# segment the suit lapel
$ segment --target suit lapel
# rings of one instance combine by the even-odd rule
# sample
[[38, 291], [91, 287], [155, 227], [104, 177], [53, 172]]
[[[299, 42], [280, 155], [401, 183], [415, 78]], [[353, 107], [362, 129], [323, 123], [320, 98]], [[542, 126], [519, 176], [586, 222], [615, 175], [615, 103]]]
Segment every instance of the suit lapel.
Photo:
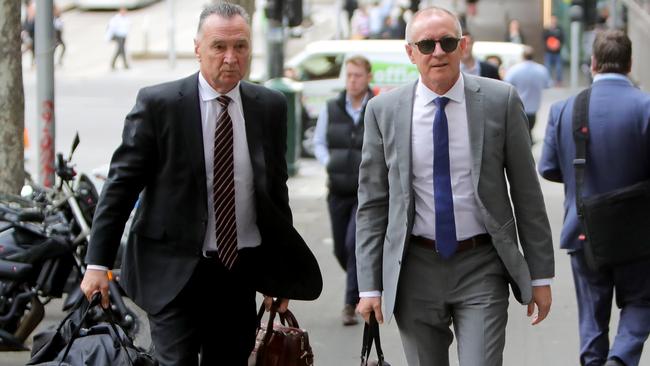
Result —
[[177, 112], [180, 120], [183, 121], [186, 126], [180, 130], [184, 132], [184, 136], [195, 177], [199, 187], [199, 192], [205, 192], [206, 188], [205, 184], [206, 178], [202, 128], [199, 96], [198, 91], [198, 73], [196, 73], [185, 79], [179, 91], [179, 103], [180, 107]]
[[402, 89], [395, 109], [395, 120], [392, 127], [395, 129], [395, 138], [396, 156], [399, 168], [401, 182], [403, 190], [407, 195], [407, 199], [410, 203], [411, 197], [412, 178], [411, 169], [411, 141], [412, 119], [413, 105], [416, 82], [410, 86]]
[[478, 186], [480, 175], [482, 160], [485, 123], [485, 119], [484, 96], [480, 90], [480, 86], [476, 80], [472, 77], [464, 74], [464, 79], [467, 116], [472, 163], [472, 178], [475, 190], [478, 191]]
[[265, 127], [264, 122], [264, 107], [258, 98], [258, 94], [254, 87], [243, 81], [240, 84], [240, 91], [242, 102], [242, 109], [244, 117], [247, 141], [253, 172], [253, 176], [255, 187], [258, 192], [263, 192], [266, 185], [266, 170], [264, 150], [264, 140], [263, 136]]

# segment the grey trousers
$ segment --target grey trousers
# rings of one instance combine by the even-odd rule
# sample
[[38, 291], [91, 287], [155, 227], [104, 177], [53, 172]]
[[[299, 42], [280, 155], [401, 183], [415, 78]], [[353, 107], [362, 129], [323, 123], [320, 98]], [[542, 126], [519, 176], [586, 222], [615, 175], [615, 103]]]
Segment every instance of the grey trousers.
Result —
[[[450, 259], [443, 259], [433, 250], [411, 245], [405, 258], [398, 287], [395, 315], [409, 366], [449, 366], [449, 348], [456, 333], [460, 366], [501, 366], [505, 341], [505, 332], [509, 292], [506, 277], [506, 271], [495, 250], [490, 244], [456, 254]], [[453, 323], [453, 334], [450, 327]]]

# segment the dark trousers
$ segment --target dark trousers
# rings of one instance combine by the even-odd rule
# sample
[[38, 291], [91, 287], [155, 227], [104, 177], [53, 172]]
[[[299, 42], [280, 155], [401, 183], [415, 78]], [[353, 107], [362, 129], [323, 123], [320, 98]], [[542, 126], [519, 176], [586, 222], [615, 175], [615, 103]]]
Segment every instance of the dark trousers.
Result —
[[126, 57], [125, 45], [126, 37], [122, 37], [116, 36], [115, 35], [114, 40], [116, 43], [116, 48], [115, 53], [112, 59], [111, 66], [114, 69], [118, 57], [121, 56], [125, 68], [129, 68], [128, 63]]
[[238, 274], [237, 266], [230, 272], [216, 259], [202, 258], [190, 280], [180, 294], [158, 314], [149, 315], [152, 338], [155, 349], [155, 355], [161, 366], [247, 366], [247, 359], [254, 346], [257, 325], [255, 291], [242, 280], [243, 276]]
[[[650, 332], [650, 265], [648, 261], [625, 265], [611, 269], [592, 271], [587, 267], [584, 256], [584, 252], [582, 250], [571, 253], [571, 262], [576, 290], [579, 314], [580, 350], [580, 361], [582, 366], [603, 365], [608, 358], [617, 358], [624, 362], [626, 366], [637, 366], [639, 362], [644, 343]], [[616, 294], [616, 304], [621, 309], [618, 330], [610, 349], [609, 341], [609, 328], [611, 309], [614, 290]]]
[[358, 288], [356, 268], [356, 258], [355, 254], [356, 242], [355, 236], [356, 230], [357, 196], [341, 196], [330, 193], [328, 196], [328, 204], [333, 236], [334, 248], [334, 253], [340, 265], [347, 274], [346, 279], [345, 304], [356, 305], [358, 302]]
[[533, 113], [526, 113], [526, 114], [528, 121], [529, 127], [529, 131], [531, 134], [532, 137], [532, 131], [535, 125], [536, 121], [536, 114], [535, 112]]

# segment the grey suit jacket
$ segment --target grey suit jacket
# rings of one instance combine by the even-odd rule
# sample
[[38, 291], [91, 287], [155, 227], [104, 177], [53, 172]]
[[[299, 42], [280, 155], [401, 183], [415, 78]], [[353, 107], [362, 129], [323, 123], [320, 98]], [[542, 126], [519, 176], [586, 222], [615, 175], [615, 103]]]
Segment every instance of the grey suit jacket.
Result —
[[[550, 278], [554, 276], [554, 260], [550, 228], [539, 183], [530, 149], [530, 139], [523, 106], [514, 88], [508, 84], [490, 79], [464, 75], [465, 92], [472, 158], [472, 179], [476, 197], [487, 231], [491, 235], [494, 247], [505, 266], [513, 292], [519, 302], [526, 304], [532, 300], [531, 279]], [[365, 116], [365, 129], [359, 180], [357, 224], [357, 246], [356, 251], [359, 291], [383, 290], [385, 311], [389, 319], [393, 312], [402, 262], [405, 255], [413, 224], [414, 204], [412, 181], [411, 127], [415, 84], [411, 84], [374, 97], [368, 104]]]

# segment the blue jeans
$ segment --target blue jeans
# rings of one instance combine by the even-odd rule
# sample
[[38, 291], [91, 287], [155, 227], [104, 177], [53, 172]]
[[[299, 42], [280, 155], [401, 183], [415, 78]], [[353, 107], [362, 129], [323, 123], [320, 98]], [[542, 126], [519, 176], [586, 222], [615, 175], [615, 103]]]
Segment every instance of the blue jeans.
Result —
[[561, 57], [561, 53], [556, 53], [546, 52], [544, 55], [544, 61], [545, 65], [549, 72], [549, 73], [553, 79], [553, 70], [555, 70], [555, 75], [554, 80], [558, 83], [562, 81], [562, 76], [563, 66]]

